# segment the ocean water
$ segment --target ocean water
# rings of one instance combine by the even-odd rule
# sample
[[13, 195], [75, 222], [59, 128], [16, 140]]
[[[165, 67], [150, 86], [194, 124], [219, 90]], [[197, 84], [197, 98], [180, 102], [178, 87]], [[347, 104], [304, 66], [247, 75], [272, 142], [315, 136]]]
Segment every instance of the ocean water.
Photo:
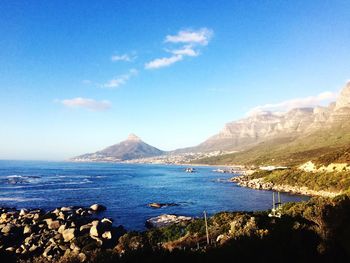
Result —
[[[129, 230], [143, 230], [145, 222], [148, 218], [166, 213], [190, 216], [202, 217], [204, 209], [209, 215], [222, 211], [242, 211], [265, 210], [271, 208], [272, 198], [272, 192], [240, 187], [233, 183], [227, 181], [233, 174], [222, 174], [214, 172], [215, 167], [196, 167], [197, 173], [184, 173], [185, 166], [95, 163], [43, 162], [15, 161], [0, 161], [0, 206], [23, 208], [35, 208], [52, 209], [63, 206], [89, 206], [95, 203], [106, 205], [107, 209], [101, 216], [111, 217], [117, 225], [121, 224]], [[281, 193], [282, 202], [308, 200], [307, 196], [285, 194]], [[157, 209], [148, 208], [147, 204], [152, 202], [171, 203], [176, 203], [180, 206]]]

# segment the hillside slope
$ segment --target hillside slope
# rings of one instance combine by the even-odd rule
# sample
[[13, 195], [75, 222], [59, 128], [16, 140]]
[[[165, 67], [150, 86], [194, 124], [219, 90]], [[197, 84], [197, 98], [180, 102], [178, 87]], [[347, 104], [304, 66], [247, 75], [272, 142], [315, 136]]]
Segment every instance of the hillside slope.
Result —
[[122, 161], [149, 157], [158, 156], [164, 154], [165, 152], [146, 143], [141, 140], [140, 138], [133, 134], [130, 134], [127, 139], [117, 144], [108, 147], [100, 151], [94, 153], [90, 153], [78, 156], [71, 159], [71, 161]]
[[303, 163], [306, 160], [315, 160], [323, 155], [328, 154], [326, 158], [333, 159], [332, 155], [337, 155], [341, 152], [347, 149], [350, 145], [350, 124], [348, 123], [342, 125], [336, 125], [332, 127], [322, 129], [310, 134], [300, 137], [296, 139], [292, 138], [279, 138], [263, 142], [247, 150], [235, 153], [197, 160], [196, 163], [209, 164], [237, 164], [260, 165], [270, 165], [274, 164], [283, 165], [295, 165]]

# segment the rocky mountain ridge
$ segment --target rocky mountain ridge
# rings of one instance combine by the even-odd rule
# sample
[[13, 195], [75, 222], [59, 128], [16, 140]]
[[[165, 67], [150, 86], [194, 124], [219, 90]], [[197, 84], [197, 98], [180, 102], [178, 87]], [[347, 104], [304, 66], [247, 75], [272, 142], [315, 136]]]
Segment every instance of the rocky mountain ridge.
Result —
[[329, 128], [335, 125], [341, 125], [350, 120], [350, 82], [348, 82], [341, 92], [336, 101], [325, 107], [318, 106], [313, 108], [296, 108], [284, 113], [276, 113], [268, 111], [256, 113], [245, 118], [235, 121], [226, 124], [222, 130], [217, 134], [209, 138], [202, 143], [194, 147], [176, 150], [175, 152], [207, 152], [221, 150], [226, 150], [235, 151], [244, 150], [265, 141], [282, 138], [292, 140], [301, 136], [307, 135], [324, 128]]

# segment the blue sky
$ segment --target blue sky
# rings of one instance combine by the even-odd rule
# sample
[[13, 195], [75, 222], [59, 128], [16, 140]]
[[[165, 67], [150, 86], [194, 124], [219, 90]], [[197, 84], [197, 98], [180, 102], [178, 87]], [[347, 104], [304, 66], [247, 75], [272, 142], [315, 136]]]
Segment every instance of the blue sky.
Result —
[[79, 154], [95, 151], [123, 140], [129, 133], [133, 132], [152, 145], [166, 150], [195, 145], [219, 131], [225, 123], [242, 117], [258, 109], [282, 110], [289, 107], [316, 103], [325, 104], [334, 99], [335, 95], [350, 77], [350, 1], [340, 1], [160, 1], [27, 1], [3, 0], [0, 9], [0, 159], [41, 159], [60, 160]]

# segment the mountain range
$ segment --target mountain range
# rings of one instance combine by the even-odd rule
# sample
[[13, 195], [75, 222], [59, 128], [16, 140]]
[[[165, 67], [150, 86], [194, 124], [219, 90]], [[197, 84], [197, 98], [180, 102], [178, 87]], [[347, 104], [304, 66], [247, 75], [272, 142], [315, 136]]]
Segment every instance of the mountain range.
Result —
[[254, 114], [248, 117], [228, 123], [224, 127], [219, 133], [209, 138], [205, 141], [197, 146], [185, 149], [181, 149], [177, 151], [185, 151], [200, 152], [220, 150], [234, 150], [238, 151], [250, 148], [262, 142], [282, 138], [291, 140], [303, 136], [309, 135], [320, 130], [344, 124], [350, 120], [350, 81], [342, 90], [336, 102], [331, 103], [328, 107], [322, 107], [318, 106], [313, 108], [296, 108], [284, 113], [276, 113], [267, 111]]
[[274, 158], [280, 162], [286, 162], [286, 157], [290, 163], [299, 159], [289, 155], [297, 155], [306, 151], [316, 150], [315, 155], [328, 151], [339, 146], [350, 144], [350, 82], [348, 82], [342, 90], [335, 102], [331, 103], [326, 107], [319, 106], [312, 108], [295, 108], [284, 113], [278, 113], [267, 111], [256, 113], [242, 119], [228, 123], [224, 127], [219, 133], [209, 138], [197, 146], [180, 149], [170, 152], [166, 152], [144, 143], [141, 139], [134, 135], [130, 135], [127, 140], [92, 154], [86, 154], [73, 158], [74, 161], [80, 160], [105, 161], [120, 161], [158, 156], [166, 154], [207, 153], [218, 151], [238, 151], [239, 153], [201, 160], [205, 163], [218, 163], [225, 164], [234, 162], [239, 163], [244, 163], [243, 158], [252, 162], [272, 162], [271, 156], [277, 157], [285, 156], [283, 161], [279, 158]]

